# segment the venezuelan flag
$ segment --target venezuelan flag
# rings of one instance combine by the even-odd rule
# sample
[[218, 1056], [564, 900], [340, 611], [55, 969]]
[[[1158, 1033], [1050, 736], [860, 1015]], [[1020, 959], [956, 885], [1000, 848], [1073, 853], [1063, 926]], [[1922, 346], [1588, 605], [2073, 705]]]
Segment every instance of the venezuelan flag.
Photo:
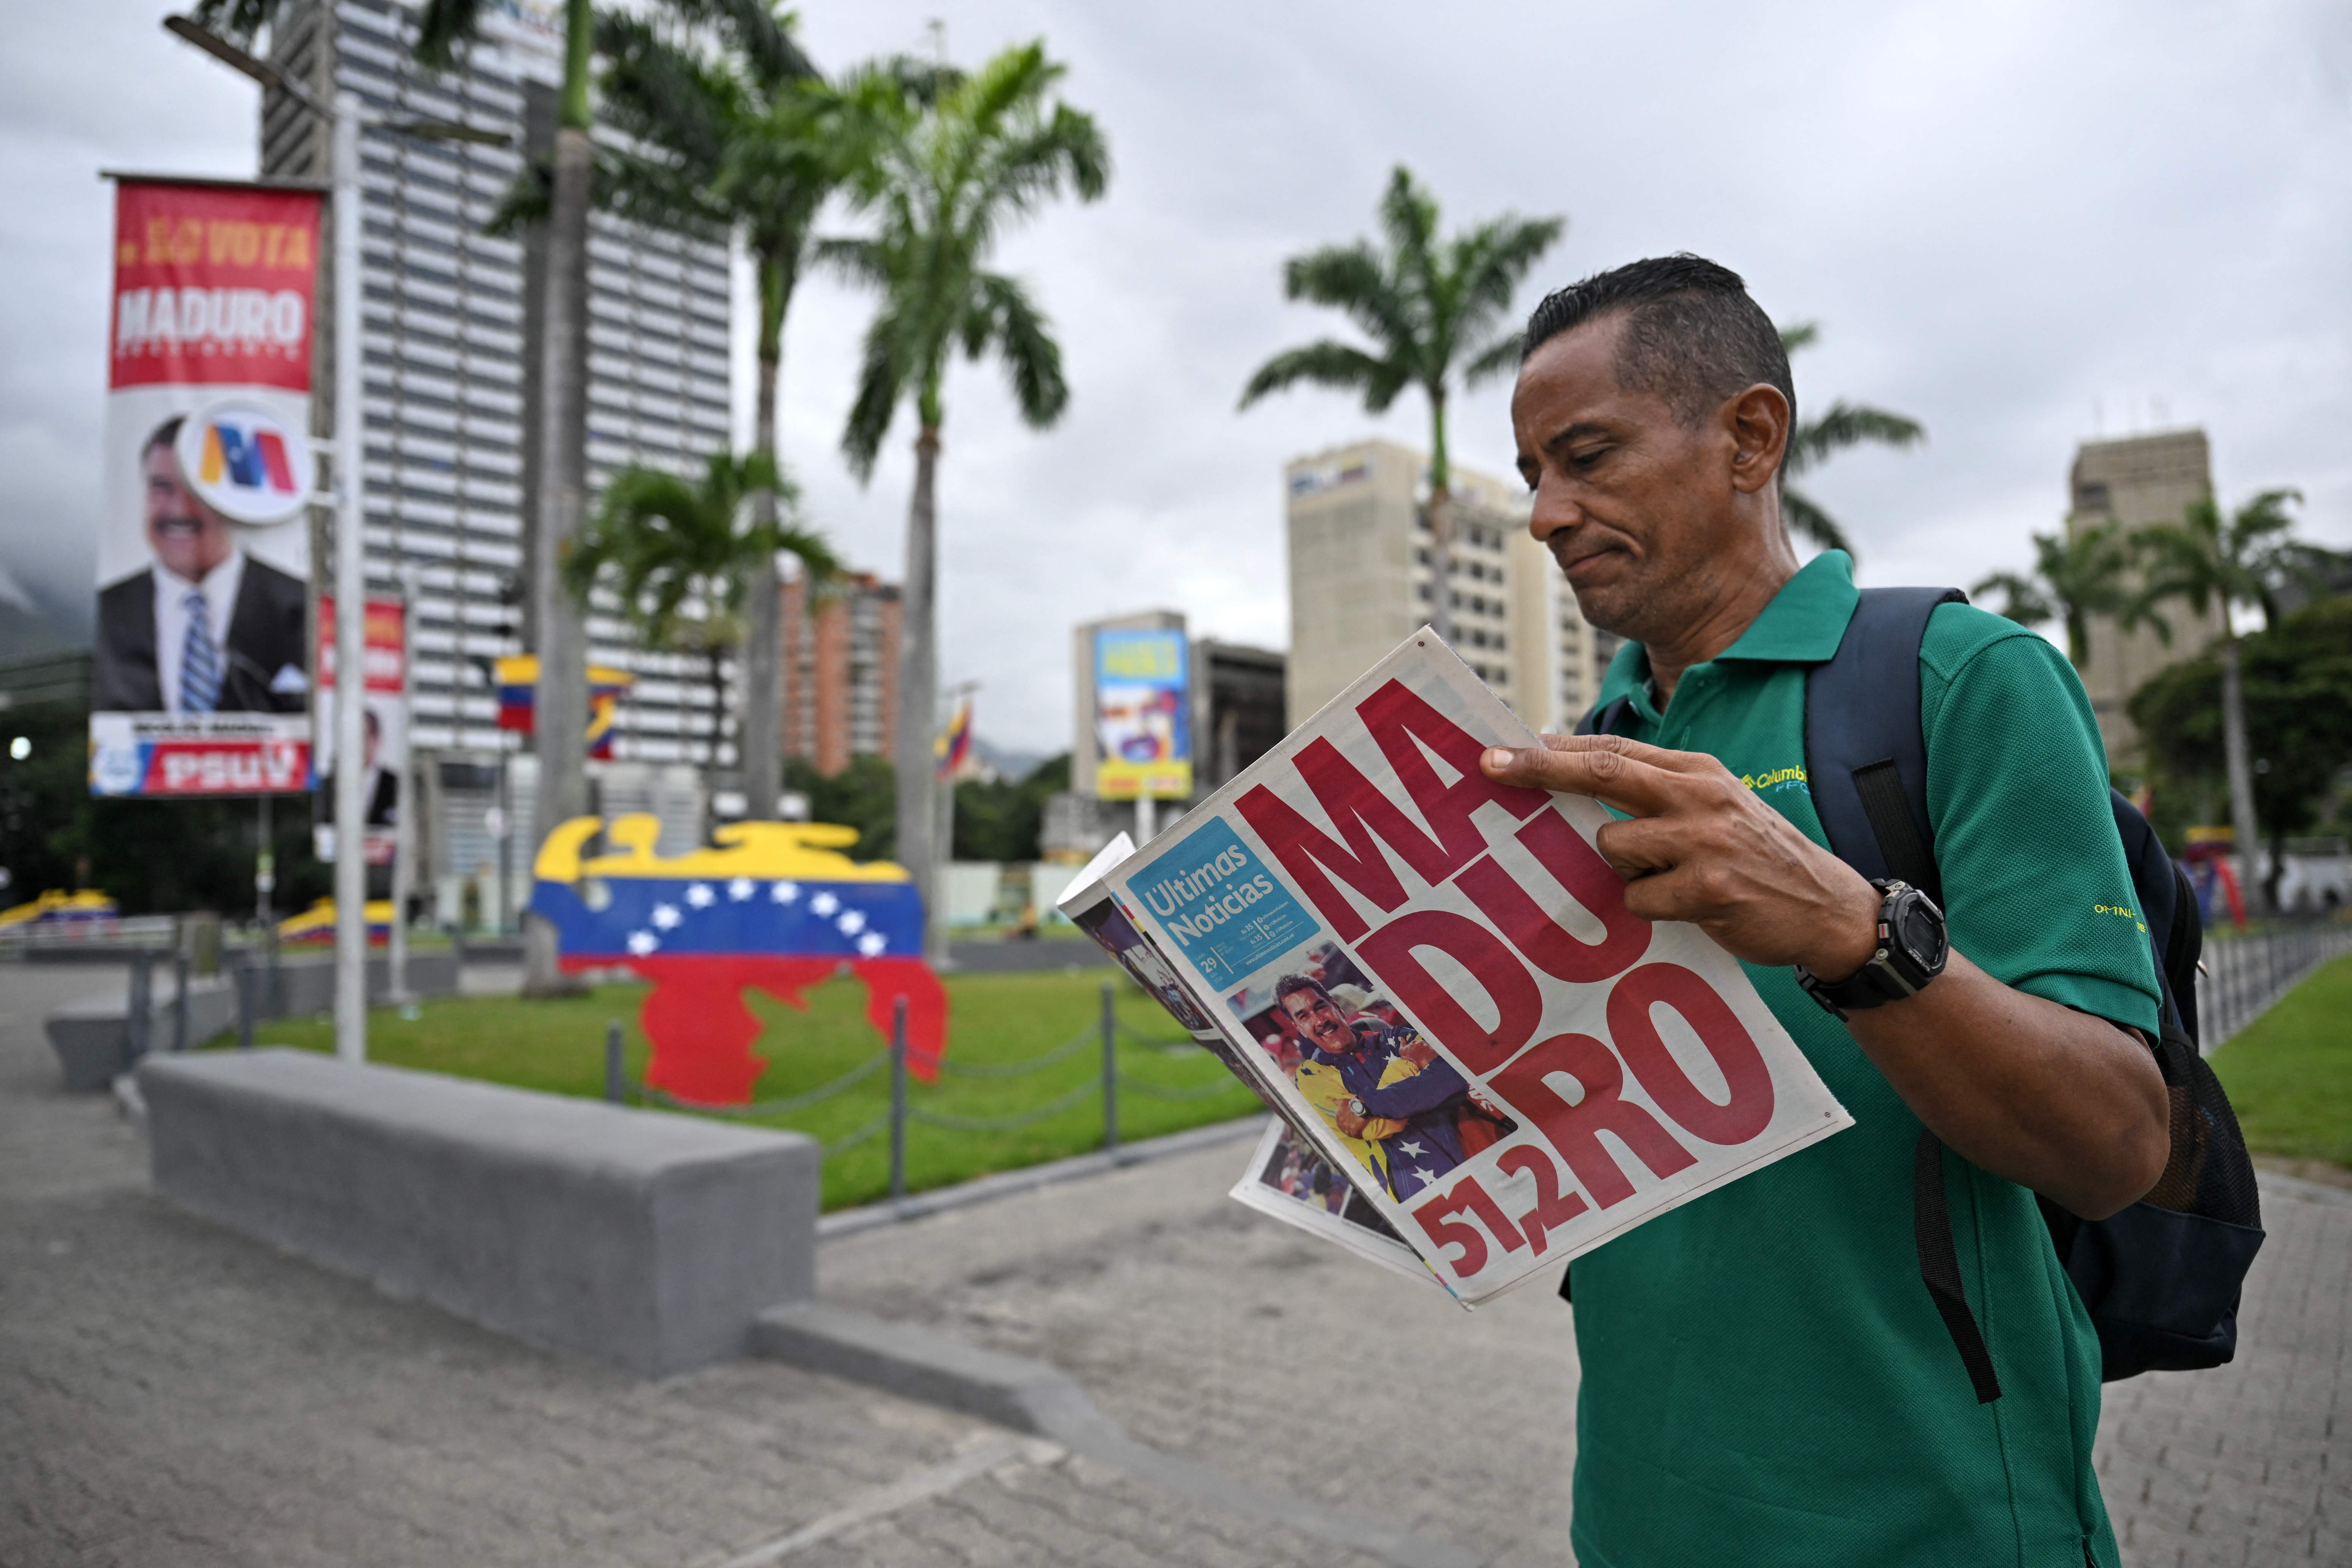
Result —
[[[506, 656], [495, 660], [493, 677], [499, 698], [498, 728], [529, 734], [534, 731], [535, 696], [540, 665], [535, 655]], [[590, 710], [587, 728], [588, 755], [598, 760], [610, 760], [620, 695], [633, 683], [634, 677], [623, 670], [592, 665], [587, 669], [590, 689]]]

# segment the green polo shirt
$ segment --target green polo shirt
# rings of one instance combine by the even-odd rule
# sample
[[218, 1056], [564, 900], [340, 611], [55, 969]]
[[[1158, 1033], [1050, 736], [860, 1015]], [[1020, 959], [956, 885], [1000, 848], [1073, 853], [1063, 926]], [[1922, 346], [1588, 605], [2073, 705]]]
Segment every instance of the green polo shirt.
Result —
[[[2091, 1463], [2100, 1391], [2097, 1342], [2028, 1191], [1946, 1153], [1948, 1203], [1967, 1295], [1987, 1340], [2005, 1395], [1981, 1405], [1918, 1273], [1913, 1218], [1913, 1157], [1921, 1125], [1841, 1025], [1800, 992], [1789, 969], [1747, 965], [1749, 979], [1855, 1121], [1851, 1129], [1615, 1238], [1573, 1264], [1573, 1310], [1581, 1365], [1572, 1542], [1581, 1568], [1661, 1568], [1687, 1564], [2113, 1568], [2118, 1558]], [[2074, 670], [2045, 639], [1981, 610], [1953, 604], [1933, 613], [1920, 655], [1929, 805], [1953, 946], [2018, 989], [2153, 1032], [2159, 992], [2108, 801], [2105, 752]], [[1804, 780], [1804, 687], [1808, 668], [1832, 657], [1857, 600], [1848, 557], [1832, 551], [1803, 567], [1729, 649], [1685, 672], [1664, 713], [1655, 707], [1643, 648], [1622, 648], [1601, 697], [1633, 696], [1621, 731], [1654, 745], [1712, 754], [1811, 839], [1827, 844]]]

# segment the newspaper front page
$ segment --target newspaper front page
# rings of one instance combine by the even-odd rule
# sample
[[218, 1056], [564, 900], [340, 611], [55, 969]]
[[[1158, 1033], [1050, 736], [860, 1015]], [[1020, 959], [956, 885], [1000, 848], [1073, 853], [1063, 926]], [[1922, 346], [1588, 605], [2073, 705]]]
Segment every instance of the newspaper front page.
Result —
[[1276, 748], [1140, 852], [1099, 857], [1064, 907], [1277, 1115], [1234, 1193], [1242, 1200], [1408, 1273], [1407, 1254], [1467, 1306], [1591, 1249], [1628, 1228], [1851, 1124], [1730, 956], [1693, 926], [1643, 921], [1623, 909], [1622, 882], [1592, 843], [1608, 813], [1590, 798], [1492, 784], [1476, 766], [1487, 744], [1531, 745], [1537, 738], [1425, 627]]

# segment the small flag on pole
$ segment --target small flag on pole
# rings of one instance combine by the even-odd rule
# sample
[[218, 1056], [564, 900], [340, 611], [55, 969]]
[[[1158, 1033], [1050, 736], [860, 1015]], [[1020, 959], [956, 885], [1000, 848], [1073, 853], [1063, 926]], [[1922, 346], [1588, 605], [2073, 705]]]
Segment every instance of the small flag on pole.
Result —
[[971, 759], [972, 738], [972, 697], [967, 692], [957, 698], [947, 726], [935, 743], [935, 752], [938, 758], [938, 775], [943, 782], [962, 778]]

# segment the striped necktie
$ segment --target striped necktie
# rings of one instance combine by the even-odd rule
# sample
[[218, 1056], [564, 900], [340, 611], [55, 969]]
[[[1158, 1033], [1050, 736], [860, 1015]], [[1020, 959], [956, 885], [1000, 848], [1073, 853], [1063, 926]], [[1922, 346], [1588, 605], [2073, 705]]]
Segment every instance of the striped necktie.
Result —
[[189, 620], [181, 660], [180, 710], [194, 713], [214, 712], [219, 700], [222, 674], [219, 652], [210, 630], [206, 603], [201, 590], [191, 589], [184, 597]]

